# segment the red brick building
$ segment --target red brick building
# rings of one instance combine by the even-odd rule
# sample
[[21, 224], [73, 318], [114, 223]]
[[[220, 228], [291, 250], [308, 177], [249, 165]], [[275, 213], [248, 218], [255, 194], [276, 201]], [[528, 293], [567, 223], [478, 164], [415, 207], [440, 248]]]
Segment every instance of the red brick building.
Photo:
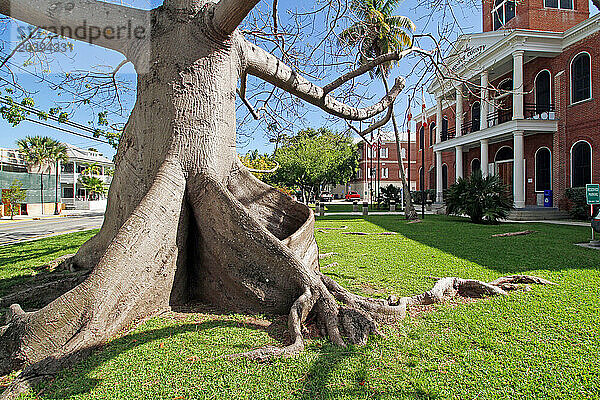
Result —
[[[368, 138], [369, 144], [360, 138], [357, 143], [359, 155], [359, 167], [355, 178], [349, 184], [347, 190], [352, 190], [358, 192], [363, 200], [369, 200], [369, 196], [372, 194], [374, 200], [380, 189], [391, 184], [400, 188], [402, 187], [395, 137], [393, 132], [379, 132]], [[416, 189], [416, 184], [417, 164], [415, 160], [416, 149], [415, 138], [413, 133], [410, 144], [411, 152], [410, 186], [412, 191]], [[408, 165], [408, 137], [407, 133], [401, 133], [401, 150], [404, 163], [405, 173], [408, 179], [409, 172]], [[337, 187], [332, 189], [332, 192], [339, 194], [336, 192]]]
[[[483, 173], [499, 175], [512, 188], [515, 208], [542, 205], [544, 190], [553, 190], [554, 207], [565, 208], [564, 189], [600, 182], [600, 56], [600, 13], [589, 18], [588, 2], [581, 0], [525, 0], [518, 2], [503, 0], [483, 0], [483, 33], [462, 35], [455, 45], [456, 51], [446, 59], [447, 68], [459, 79], [435, 80], [426, 90], [436, 98], [436, 105], [425, 111], [429, 126], [421, 133], [421, 116], [417, 116], [417, 188], [423, 178], [426, 188], [435, 188], [438, 202], [442, 201], [442, 190], [458, 179], [481, 167]], [[421, 165], [420, 151], [425, 151], [425, 164]]]

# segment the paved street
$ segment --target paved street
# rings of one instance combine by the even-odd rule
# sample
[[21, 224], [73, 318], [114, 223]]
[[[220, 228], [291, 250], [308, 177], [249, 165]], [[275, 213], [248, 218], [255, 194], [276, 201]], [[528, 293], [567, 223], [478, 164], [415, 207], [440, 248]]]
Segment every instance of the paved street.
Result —
[[10, 221], [4, 220], [0, 221], [0, 246], [38, 239], [56, 235], [99, 228], [102, 224], [104, 216], [96, 214], [97, 215], [82, 215], [34, 220], [20, 220]]

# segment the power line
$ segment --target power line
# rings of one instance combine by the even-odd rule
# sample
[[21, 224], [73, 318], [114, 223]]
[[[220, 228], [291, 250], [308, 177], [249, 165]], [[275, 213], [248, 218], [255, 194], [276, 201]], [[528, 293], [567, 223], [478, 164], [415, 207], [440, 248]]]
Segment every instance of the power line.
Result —
[[51, 128], [67, 133], [71, 134], [91, 140], [107, 144], [111, 144], [109, 142], [98, 138], [90, 137], [86, 135], [69, 130], [61, 127], [52, 125], [41, 121], [29, 118], [25, 118], [25, 120], [34, 123]]

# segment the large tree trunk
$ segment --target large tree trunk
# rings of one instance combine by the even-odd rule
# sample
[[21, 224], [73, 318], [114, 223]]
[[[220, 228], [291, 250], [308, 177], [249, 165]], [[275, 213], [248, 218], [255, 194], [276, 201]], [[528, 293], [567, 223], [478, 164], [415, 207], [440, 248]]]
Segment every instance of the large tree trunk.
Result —
[[[364, 343], [369, 333], [376, 333], [375, 319], [383, 315], [404, 316], [408, 297], [395, 304], [352, 295], [318, 272], [318, 251], [313, 232], [314, 216], [310, 209], [257, 180], [239, 161], [236, 153], [235, 100], [237, 82], [242, 73], [252, 73], [329, 112], [350, 119], [367, 119], [388, 108], [403, 86], [400, 79], [379, 103], [364, 109], [354, 109], [336, 101], [322, 89], [312, 85], [269, 54], [246, 41], [238, 31], [231, 32], [241, 19], [239, 14], [233, 19], [231, 13], [248, 11], [257, 0], [223, 0], [215, 6], [192, 0], [172, 0], [152, 12], [150, 56], [135, 60], [138, 71], [138, 98], [118, 148], [115, 176], [109, 192], [107, 212], [100, 232], [80, 249], [71, 265], [92, 270], [83, 282], [38, 311], [25, 312], [17, 305], [11, 306], [7, 325], [0, 327], [0, 374], [23, 368], [18, 380], [2, 396], [10, 399], [34, 382], [72, 364], [129, 324], [172, 306], [199, 300], [210, 302], [223, 309], [256, 313], [288, 313], [292, 344], [282, 349], [259, 349], [244, 356], [261, 359], [274, 356], [294, 354], [303, 349], [301, 326], [310, 313], [334, 343]], [[27, 12], [26, 5], [52, 4], [50, 0], [19, 0], [17, 18], [42, 24], [44, 13]], [[120, 42], [106, 41], [106, 47], [115, 48], [131, 56], [137, 50]], [[10, 1], [0, 0], [0, 12], [10, 15]], [[77, 8], [67, 18], [87, 18], [87, 14]], [[113, 5], [97, 2], [101, 15]], [[120, 6], [117, 11], [132, 14]]]

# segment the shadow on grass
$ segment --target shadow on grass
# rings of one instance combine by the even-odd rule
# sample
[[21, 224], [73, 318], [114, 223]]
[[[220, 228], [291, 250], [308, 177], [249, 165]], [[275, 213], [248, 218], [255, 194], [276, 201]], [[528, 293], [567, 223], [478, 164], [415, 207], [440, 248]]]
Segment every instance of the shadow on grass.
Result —
[[[426, 215], [425, 220], [415, 224], [408, 224], [402, 216], [374, 216], [363, 217], [365, 220], [378, 226], [387, 231], [397, 232], [410, 239], [458, 258], [470, 261], [495, 270], [503, 274], [516, 274], [534, 270], [545, 270], [556, 271], [570, 269], [600, 269], [600, 251], [582, 248], [573, 244], [589, 241], [590, 231], [587, 227], [558, 225], [542, 223], [531, 224], [507, 223], [496, 225], [479, 225], [471, 223], [468, 219], [456, 217]], [[317, 221], [334, 221], [362, 219], [362, 217], [332, 215], [317, 218]], [[495, 234], [520, 231], [531, 230], [536, 232], [528, 235], [508, 237], [491, 237]]]

